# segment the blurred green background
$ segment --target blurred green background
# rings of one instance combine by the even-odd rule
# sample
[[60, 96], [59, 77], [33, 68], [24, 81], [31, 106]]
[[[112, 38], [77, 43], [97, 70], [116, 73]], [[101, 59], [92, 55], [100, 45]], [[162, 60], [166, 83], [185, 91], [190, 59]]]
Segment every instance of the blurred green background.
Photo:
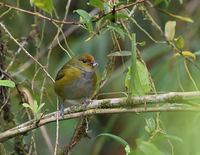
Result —
[[[147, 154], [151, 155], [155, 154], [176, 155], [200, 155], [200, 116], [198, 112], [162, 112], [160, 115], [160, 122], [161, 132], [153, 136], [145, 130], [146, 122], [151, 121], [155, 124], [156, 113], [150, 113], [104, 114], [92, 117], [91, 123], [89, 125], [91, 139], [84, 138], [71, 152], [72, 155], [115, 155], [120, 155], [125, 154], [124, 147], [112, 139], [103, 136], [96, 138], [96, 136], [102, 133], [111, 133], [122, 138], [136, 151], [131, 154]], [[57, 27], [53, 23], [38, 17], [13, 9], [6, 13], [8, 7], [0, 6], [0, 20], [17, 40], [21, 43], [26, 42], [25, 49], [36, 58], [44, 65], [48, 62], [48, 71], [53, 78], [60, 68], [69, 58], [68, 54], [61, 48], [56, 40], [52, 43], [57, 32]], [[194, 91], [196, 90], [184, 66], [184, 58], [174, 58], [173, 50], [169, 45], [160, 43], [155, 43], [135, 25], [133, 23], [129, 23], [130, 32], [136, 33], [137, 42], [141, 42], [145, 41], [145, 45], [138, 47], [150, 73], [158, 93], [174, 91]], [[185, 45], [184, 50], [193, 52], [196, 56], [194, 63], [199, 65], [200, 33], [200, 10], [199, 12], [200, 2], [197, 0], [185, 0], [181, 1], [159, 0], [146, 1], [145, 5], [151, 15], [164, 31], [165, 22], [172, 20], [176, 20], [176, 37], [181, 36], [185, 39]], [[22, 86], [29, 90], [33, 98], [39, 103], [45, 103], [44, 110], [48, 112], [52, 112], [56, 110], [56, 95], [53, 89], [53, 84], [39, 68], [23, 51], [17, 52], [19, 48], [2, 29], [1, 32], [1, 39], [6, 46], [5, 62], [6, 66], [15, 58], [12, 65], [8, 71], [13, 78]], [[76, 55], [86, 52], [91, 53], [99, 64], [97, 71], [100, 80], [105, 74], [106, 64], [110, 61], [107, 56], [110, 52], [117, 51], [116, 45], [114, 45], [109, 31], [97, 35], [88, 41], [85, 40], [89, 37], [88, 31], [79, 26], [67, 25], [63, 25], [63, 31], [66, 35], [67, 46], [63, 39], [59, 42], [67, 51], [71, 51]], [[126, 91], [124, 84], [124, 80], [127, 70], [124, 61], [128, 61], [130, 57], [117, 57], [115, 60], [115, 66], [109, 79], [99, 93], [99, 98], [116, 97], [122, 97], [123, 93], [115, 93]], [[59, 143], [61, 147], [67, 143], [72, 135], [78, 119], [73, 119], [60, 122]], [[134, 15], [134, 19], [154, 38], [159, 41], [163, 40], [163, 36], [144, 16], [141, 11], [136, 9]], [[11, 89], [10, 94], [10, 101], [12, 112], [18, 125], [19, 124], [26, 121], [26, 116], [21, 114], [23, 107], [19, 103], [19, 99], [15, 90]], [[88, 12], [95, 9], [93, 6], [88, 5], [88, 1], [75, 0], [71, 2], [68, 15], [68, 20], [78, 21], [80, 16], [72, 11], [82, 9]], [[44, 134], [38, 128], [34, 132], [37, 154], [52, 154], [53, 148], [50, 149], [45, 140]], [[46, 16], [50, 15], [31, 5], [29, 1], [24, 1], [0, 0], [4, 3], [20, 8], [31, 11], [37, 11]], [[68, 1], [53, 1], [54, 10], [52, 16], [55, 18], [63, 19], [65, 12], [65, 7]], [[193, 64], [187, 63], [190, 72], [198, 88], [200, 87], [200, 70], [196, 68]], [[52, 145], [54, 147], [56, 132], [56, 123], [51, 123], [45, 126]], [[193, 19], [193, 23], [182, 21], [160, 12], [157, 7], [164, 9], [176, 15], [186, 16]], [[130, 50], [130, 42], [126, 39], [118, 39], [122, 50]], [[4, 144], [9, 151], [12, 152], [14, 143], [11, 139]], [[24, 139], [27, 144], [31, 143], [29, 132]], [[5, 121], [1, 126], [1, 132], [5, 129]], [[150, 7], [149, 3], [154, 4], [156, 7]], [[148, 142], [142, 147], [143, 142]], [[61, 32], [58, 36], [62, 37]], [[111, 96], [107, 93], [113, 93]], [[143, 152], [139, 149], [142, 148]], [[125, 3], [125, 1], [119, 1]]]

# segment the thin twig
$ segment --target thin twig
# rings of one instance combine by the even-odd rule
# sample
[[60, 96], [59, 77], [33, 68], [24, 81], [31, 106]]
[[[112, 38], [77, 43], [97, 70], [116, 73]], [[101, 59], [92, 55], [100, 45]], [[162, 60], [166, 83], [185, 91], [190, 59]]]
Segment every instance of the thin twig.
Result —
[[[57, 155], [58, 146], [59, 138], [59, 112], [56, 117], [56, 137], [54, 151], [54, 155]], [[57, 111], [59, 111], [59, 102], [58, 97], [56, 101], [57, 103]]]
[[76, 25], [80, 24], [80, 22], [74, 21], [65, 21], [51, 18], [43, 15], [37, 12], [34, 12], [19, 8], [2, 2], [0, 2], [0, 8], [1, 6], [9, 8], [22, 12], [35, 16], [42, 18], [46, 20], [60, 24], [67, 24]]
[[25, 54], [38, 64], [46, 74], [51, 80], [53, 83], [54, 81], [54, 80], [44, 67], [40, 62], [36, 59], [22, 46], [12, 35], [8, 30], [3, 23], [0, 22], [0, 25], [9, 36], [21, 49], [25, 52]]

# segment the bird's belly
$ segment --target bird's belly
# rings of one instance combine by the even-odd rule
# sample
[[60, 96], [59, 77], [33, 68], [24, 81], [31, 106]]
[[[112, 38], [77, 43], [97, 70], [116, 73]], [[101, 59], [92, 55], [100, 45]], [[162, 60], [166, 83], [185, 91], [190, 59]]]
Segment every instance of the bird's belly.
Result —
[[94, 91], [95, 87], [95, 85], [94, 80], [90, 77], [84, 77], [86, 76], [90, 76], [88, 75], [83, 75], [82, 77], [75, 80], [69, 85], [64, 87], [62, 93], [63, 91], [63, 97], [64, 95], [65, 99], [80, 99], [90, 97]]

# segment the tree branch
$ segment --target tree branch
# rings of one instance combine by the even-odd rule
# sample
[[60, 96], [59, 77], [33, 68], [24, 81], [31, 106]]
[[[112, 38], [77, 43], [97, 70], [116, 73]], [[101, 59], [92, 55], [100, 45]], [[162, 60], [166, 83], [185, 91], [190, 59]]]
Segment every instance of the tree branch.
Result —
[[[36, 16], [49, 21], [52, 22], [58, 23], [59, 24], [63, 24], [76, 25], [83, 24], [82, 22], [78, 21], [70, 21], [62, 20], [54, 19], [50, 17], [45, 16], [41, 14], [38, 12], [34, 12], [30, 11], [20, 8], [14, 6], [1, 2], [0, 3], [0, 7], [6, 7], [10, 9], [12, 9], [26, 13], [31, 15]], [[144, 0], [137, 0], [136, 2], [130, 3], [118, 8], [115, 10], [116, 12], [127, 8], [131, 7], [140, 3], [144, 3]], [[107, 13], [105, 13], [99, 17], [93, 20], [95, 21], [92, 22], [95, 22], [107, 15], [112, 14], [112, 11], [111, 11]]]
[[[98, 114], [119, 113], [127, 113], [131, 112], [134, 113], [149, 112], [182, 111], [200, 111], [200, 107], [199, 104], [189, 103], [193, 99], [200, 99], [200, 91], [193, 92], [172, 92], [163, 94], [155, 95], [136, 96], [129, 99], [124, 97], [120, 98], [115, 98], [98, 100], [94, 100], [88, 105], [82, 105], [69, 107], [64, 110], [64, 117], [59, 116], [59, 120], [65, 120], [80, 117]], [[44, 125], [51, 122], [55, 122], [59, 113], [60, 112], [52, 112], [42, 117], [39, 122], [34, 121], [36, 120], [31, 120], [20, 125], [14, 128], [8, 130], [4, 132], [0, 133], [0, 142], [5, 141], [20, 134], [23, 134], [34, 129]]]
[[1, 2], [0, 3], [0, 7], [5, 7], [19, 11], [35, 16], [36, 16], [49, 21], [61, 24], [68, 24], [77, 25], [81, 22], [73, 21], [64, 21], [56, 19], [54, 19], [50, 17], [45, 16], [41, 14], [38, 12], [34, 12], [27, 10], [17, 7]]

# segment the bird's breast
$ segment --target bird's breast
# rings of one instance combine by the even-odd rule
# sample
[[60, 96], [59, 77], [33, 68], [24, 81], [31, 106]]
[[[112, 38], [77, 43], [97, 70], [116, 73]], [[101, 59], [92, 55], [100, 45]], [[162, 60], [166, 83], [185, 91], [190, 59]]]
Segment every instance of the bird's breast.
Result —
[[[65, 99], [80, 99], [88, 97], [90, 97], [94, 91], [96, 86], [96, 75], [94, 71], [81, 71], [81, 72], [80, 76], [78, 76], [70, 81], [71, 82], [65, 85], [61, 85], [59, 89], [60, 96]], [[67, 81], [67, 76], [66, 79]]]

